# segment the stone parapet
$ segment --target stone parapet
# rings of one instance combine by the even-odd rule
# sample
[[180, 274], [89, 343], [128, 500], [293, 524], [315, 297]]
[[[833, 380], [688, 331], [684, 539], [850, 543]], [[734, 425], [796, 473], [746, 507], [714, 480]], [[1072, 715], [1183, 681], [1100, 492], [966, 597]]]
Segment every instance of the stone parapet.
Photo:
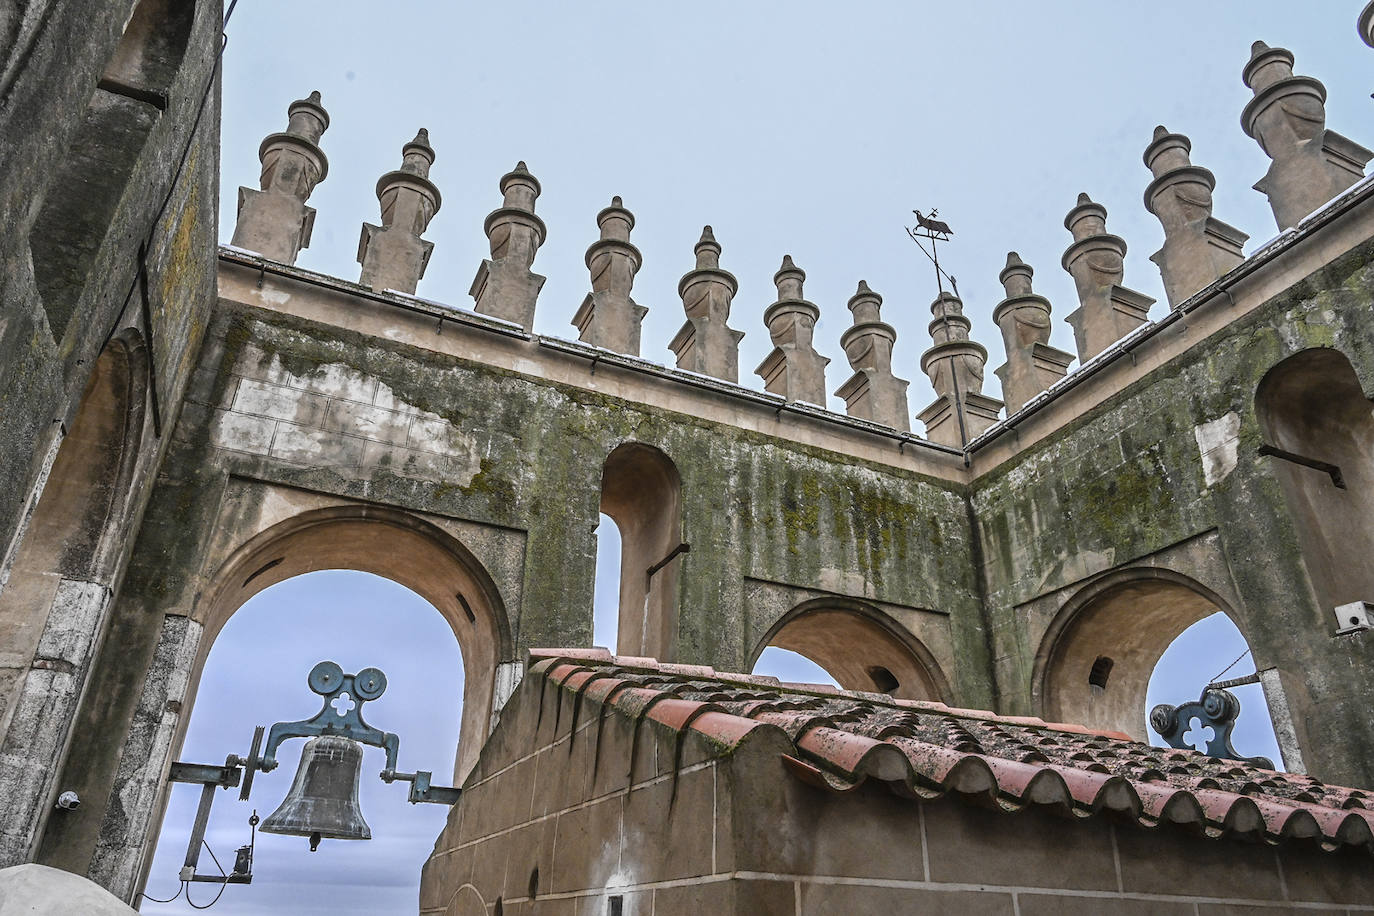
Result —
[[1189, 157], [1191, 143], [1187, 137], [1157, 125], [1151, 143], [1144, 152], [1143, 161], [1154, 177], [1144, 194], [1145, 208], [1159, 219], [1165, 231], [1165, 244], [1150, 259], [1159, 266], [1170, 306], [1176, 306], [1243, 261], [1243, 245], [1249, 236], [1212, 216], [1212, 194], [1216, 179], [1209, 170], [1192, 164]]
[[[1246, 134], [1256, 139], [1273, 164], [1254, 188], [1267, 196], [1280, 230], [1295, 227], [1299, 221], [1363, 177], [1363, 170], [1374, 152], [1325, 127], [1326, 87], [1317, 79], [1293, 73], [1294, 56], [1291, 52], [1256, 41], [1242, 76], [1255, 95], [1242, 112], [1241, 122]], [[1362, 34], [1368, 34], [1369, 10], [1361, 16]]]
[[377, 291], [390, 289], [413, 294], [424, 273], [433, 250], [433, 243], [420, 238], [441, 205], [440, 191], [427, 177], [435, 156], [426, 130], [421, 128], [413, 140], [403, 147], [403, 162], [400, 169], [384, 174], [377, 183], [376, 192], [381, 208], [381, 226], [363, 223], [357, 259], [362, 266], [360, 283]]
[[648, 309], [636, 303], [631, 296], [634, 279], [642, 263], [642, 254], [630, 241], [630, 234], [635, 222], [633, 214], [623, 207], [622, 199], [617, 196], [596, 216], [601, 238], [587, 249], [585, 261], [591, 275], [592, 290], [584, 299], [571, 323], [579, 330], [579, 339], [588, 344], [635, 356], [639, 356], [641, 343], [641, 325]]
[[775, 347], [754, 372], [764, 380], [766, 390], [792, 401], [804, 401], [822, 406], [826, 403], [824, 371], [830, 360], [816, 352], [813, 345], [814, 328], [821, 310], [814, 304], [803, 298], [804, 271], [795, 266], [790, 255], [785, 255], [780, 268], [775, 274], [774, 281], [778, 291], [778, 299], [764, 311], [764, 320]]
[[309, 246], [315, 213], [306, 203], [315, 186], [328, 175], [328, 161], [318, 142], [329, 125], [329, 115], [322, 105], [320, 93], [315, 90], [308, 98], [295, 101], [288, 107], [289, 120], [287, 130], [267, 136], [260, 146], [259, 155], [262, 166], [259, 191], [242, 186], [239, 191], [237, 224], [230, 244], [286, 264], [294, 264], [299, 251]]
[[546, 226], [535, 213], [535, 203], [541, 191], [541, 186], [522, 161], [501, 179], [500, 188], [504, 198], [503, 205], [488, 215], [484, 224], [484, 231], [490, 242], [491, 258], [483, 260], [470, 288], [478, 312], [516, 323], [528, 330], [532, 330], [537, 298], [546, 278], [529, 270], [546, 236]]

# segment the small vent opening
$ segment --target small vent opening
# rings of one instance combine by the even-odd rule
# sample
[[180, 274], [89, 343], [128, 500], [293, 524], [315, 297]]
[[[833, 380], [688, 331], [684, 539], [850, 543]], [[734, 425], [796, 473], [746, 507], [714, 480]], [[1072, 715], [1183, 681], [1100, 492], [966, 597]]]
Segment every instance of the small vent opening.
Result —
[[877, 692], [890, 694], [895, 692], [900, 687], [900, 683], [890, 670], [882, 666], [871, 666], [866, 670], [876, 688]]
[[1089, 674], [1089, 685], [1098, 692], [1105, 691], [1110, 674], [1114, 665], [1114, 660], [1106, 656], [1099, 656], [1093, 664]]

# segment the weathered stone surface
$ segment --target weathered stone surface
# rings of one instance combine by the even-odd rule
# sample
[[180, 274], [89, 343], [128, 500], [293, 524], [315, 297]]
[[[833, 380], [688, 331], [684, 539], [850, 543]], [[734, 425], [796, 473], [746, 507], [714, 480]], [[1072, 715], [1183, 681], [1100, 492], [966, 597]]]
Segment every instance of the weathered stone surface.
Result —
[[846, 401], [846, 409], [849, 415], [885, 425], [901, 431], [910, 430], [906, 393], [908, 381], [895, 377], [892, 371], [892, 359], [896, 330], [880, 320], [882, 297], [870, 289], [862, 279], [847, 305], [853, 316], [853, 323], [841, 337], [841, 343], [854, 374], [835, 393]]
[[994, 371], [1001, 381], [1003, 398], [1008, 416], [1015, 413], [1029, 400], [1049, 387], [1065, 375], [1074, 355], [1049, 346], [1051, 305], [1047, 299], [1033, 292], [1031, 282], [1033, 271], [1015, 252], [1008, 252], [1006, 265], [999, 277], [1007, 297], [994, 309], [993, 318], [1002, 332], [1007, 362]]
[[583, 301], [572, 321], [579, 332], [579, 339], [592, 345], [635, 356], [639, 356], [641, 323], [648, 310], [631, 299], [634, 278], [642, 262], [642, 255], [630, 241], [630, 233], [634, 225], [633, 213], [623, 207], [622, 199], [617, 196], [597, 216], [601, 237], [588, 248], [585, 260], [591, 275], [592, 290]]
[[764, 319], [775, 347], [754, 372], [764, 380], [766, 390], [794, 401], [804, 401], [820, 406], [825, 406], [825, 389], [824, 370], [830, 361], [816, 352], [812, 343], [815, 324], [819, 318], [819, 307], [803, 298], [803, 284], [806, 274], [792, 262], [791, 256], [787, 255], [773, 278], [778, 290], [778, 299], [764, 311]]
[[1124, 275], [1124, 256], [1127, 250], [1126, 242], [1118, 236], [1106, 233], [1106, 208], [1090, 199], [1086, 193], [1079, 193], [1077, 205], [1066, 216], [1064, 224], [1073, 236], [1073, 241], [1063, 255], [1062, 266], [1074, 279], [1081, 306], [1064, 319], [1073, 327], [1080, 363], [1085, 363], [1146, 321], [1153, 299], [1119, 285]]
[[473, 281], [470, 291], [478, 312], [518, 324], [527, 330], [532, 328], [538, 294], [546, 278], [532, 272], [530, 268], [546, 236], [546, 226], [535, 214], [535, 203], [541, 191], [540, 185], [522, 161], [500, 180], [503, 205], [488, 215], [483, 227], [490, 241], [491, 258], [483, 261]]
[[427, 130], [422, 128], [413, 140], [403, 148], [403, 161], [400, 169], [387, 173], [379, 179], [376, 191], [381, 206], [382, 226], [364, 223], [359, 244], [358, 261], [363, 266], [359, 283], [378, 291], [390, 289], [414, 294], [419, 280], [423, 276], [434, 246], [421, 237], [441, 205], [441, 195], [428, 176], [434, 157]]
[[262, 166], [259, 190], [243, 187], [239, 189], [238, 216], [231, 244], [286, 264], [293, 264], [300, 250], [309, 246], [316, 211], [305, 204], [317, 184], [328, 176], [328, 160], [318, 143], [329, 124], [329, 116], [321, 104], [320, 93], [316, 91], [289, 106], [289, 122], [285, 131], [269, 135], [258, 150]]
[[708, 224], [695, 247], [696, 267], [681, 278], [678, 289], [688, 319], [669, 344], [680, 368], [732, 382], [738, 382], [738, 346], [745, 333], [729, 327], [727, 323], [732, 299], [738, 288], [736, 277], [719, 267], [721, 248]]
[[1151, 143], [1144, 152], [1144, 162], [1155, 177], [1145, 192], [1145, 207], [1160, 220], [1165, 232], [1165, 245], [1150, 258], [1160, 269], [1169, 303], [1175, 307], [1240, 263], [1243, 258], [1242, 247], [1249, 236], [1211, 216], [1215, 179], [1210, 171], [1192, 164], [1189, 157], [1191, 144], [1186, 136], [1172, 133], [1162, 126], [1157, 126]]
[[1326, 89], [1318, 79], [1293, 74], [1293, 53], [1256, 41], [1242, 79], [1255, 95], [1245, 107], [1240, 121], [1247, 135], [1254, 137], [1273, 162], [1269, 170], [1253, 187], [1267, 196], [1280, 230], [1296, 226], [1300, 220], [1362, 178], [1364, 167], [1374, 155], [1372, 151], [1325, 127]]

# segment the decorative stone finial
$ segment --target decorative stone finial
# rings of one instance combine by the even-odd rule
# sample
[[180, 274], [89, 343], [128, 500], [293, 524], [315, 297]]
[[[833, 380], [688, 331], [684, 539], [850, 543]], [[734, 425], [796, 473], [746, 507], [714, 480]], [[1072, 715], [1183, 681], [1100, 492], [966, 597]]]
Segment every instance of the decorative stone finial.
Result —
[[528, 170], [523, 160], [499, 181], [504, 204], [486, 217], [484, 230], [489, 239], [492, 258], [483, 260], [470, 289], [477, 311], [519, 324], [527, 330], [532, 330], [537, 298], [546, 278], [529, 270], [546, 236], [546, 226], [535, 213], [535, 203], [541, 191], [540, 184]]
[[1189, 155], [1192, 145], [1185, 135], [1170, 132], [1162, 125], [1155, 128], [1152, 142], [1145, 150], [1143, 160], [1154, 176], [1144, 195], [1146, 209], [1158, 218], [1165, 232], [1165, 244], [1151, 258], [1160, 269], [1169, 303], [1175, 307], [1243, 261], [1242, 247], [1249, 236], [1210, 215], [1215, 178], [1209, 170], [1192, 164]]
[[632, 213], [623, 207], [622, 199], [618, 195], [596, 216], [601, 238], [588, 248], [584, 261], [591, 273], [592, 292], [585, 297], [572, 322], [579, 329], [579, 339], [592, 345], [636, 356], [640, 353], [641, 323], [648, 310], [634, 302], [631, 296], [634, 278], [642, 263], [641, 253], [630, 241], [630, 232], [635, 222]]
[[995, 371], [1000, 380], [1008, 416], [1021, 409], [1026, 402], [1064, 376], [1073, 355], [1049, 346], [1051, 305], [1049, 301], [1032, 290], [1033, 270], [1014, 251], [1008, 253], [1006, 264], [999, 277], [1007, 296], [994, 310], [993, 319], [1002, 331], [1007, 361]]
[[329, 162], [317, 143], [329, 126], [329, 116], [321, 104], [320, 92], [314, 91], [305, 99], [295, 101], [288, 107], [288, 126], [284, 132], [270, 134], [260, 145], [259, 156], [262, 166], [259, 190], [243, 187], [239, 189], [237, 222], [231, 244], [286, 264], [294, 264], [300, 250], [308, 247], [316, 211], [305, 204], [316, 185], [327, 176]]
[[[1267, 196], [1280, 230], [1295, 227], [1300, 220], [1362, 178], [1364, 167], [1374, 153], [1344, 136], [1325, 128], [1325, 87], [1318, 79], [1293, 74], [1294, 57], [1290, 51], [1255, 41], [1251, 57], [1243, 71], [1243, 80], [1255, 95], [1241, 114], [1242, 127], [1273, 161], [1269, 170], [1253, 187]], [[1366, 22], [1367, 9], [1361, 18], [1362, 29]]]
[[377, 291], [390, 289], [413, 294], [433, 252], [433, 243], [420, 238], [442, 204], [438, 188], [428, 178], [429, 170], [436, 157], [424, 128], [404, 147], [401, 167], [382, 176], [377, 183], [376, 192], [381, 208], [381, 226], [363, 223], [357, 258], [362, 267], [360, 283]]
[[848, 415], [884, 425], [903, 431], [909, 431], [907, 393], [908, 381], [893, 376], [892, 358], [896, 332], [892, 326], [880, 320], [881, 296], [871, 290], [866, 282], [860, 280], [855, 295], [847, 302], [854, 319], [852, 325], [841, 337], [841, 343], [854, 374], [835, 393], [845, 401]]
[[766, 390], [792, 401], [804, 401], [821, 406], [825, 404], [824, 370], [829, 360], [816, 352], [813, 345], [814, 328], [819, 316], [819, 307], [803, 298], [804, 272], [794, 264], [790, 255], [785, 255], [780, 268], [774, 276], [778, 299], [764, 311], [764, 320], [775, 347], [754, 372], [764, 380]]
[[961, 300], [951, 292], [941, 292], [930, 306], [934, 319], [928, 327], [934, 344], [921, 356], [921, 368], [929, 376], [937, 394], [937, 399], [917, 416], [926, 426], [926, 437], [934, 442], [955, 447], [962, 447], [997, 422], [1003, 402], [981, 394], [987, 353], [984, 347], [969, 339], [970, 321], [963, 313]]
[[1063, 255], [1062, 266], [1075, 280], [1080, 306], [1065, 319], [1074, 329], [1079, 360], [1084, 363], [1146, 321], [1152, 298], [1119, 285], [1124, 273], [1124, 256], [1128, 248], [1124, 239], [1106, 232], [1106, 208], [1090, 199], [1086, 193], [1079, 193], [1077, 205], [1066, 216], [1064, 225], [1072, 234], [1074, 240]]
[[738, 383], [738, 346], [745, 333], [727, 327], [732, 298], [739, 287], [733, 274], [719, 268], [720, 245], [715, 239], [711, 226], [707, 225], [695, 247], [696, 267], [681, 278], [678, 289], [688, 319], [668, 346], [676, 355], [679, 368], [723, 379]]

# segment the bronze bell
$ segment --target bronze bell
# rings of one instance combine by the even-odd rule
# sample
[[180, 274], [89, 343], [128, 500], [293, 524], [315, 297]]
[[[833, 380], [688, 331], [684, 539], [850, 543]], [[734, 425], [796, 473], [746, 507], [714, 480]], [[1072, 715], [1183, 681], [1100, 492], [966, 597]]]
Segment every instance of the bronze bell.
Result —
[[261, 830], [265, 832], [309, 837], [311, 851], [315, 850], [322, 838], [357, 840], [371, 840], [371, 832], [361, 813], [358, 797], [362, 750], [358, 743], [348, 738], [328, 735], [311, 738], [304, 746], [299, 766], [289, 792], [277, 809], [262, 822]]

